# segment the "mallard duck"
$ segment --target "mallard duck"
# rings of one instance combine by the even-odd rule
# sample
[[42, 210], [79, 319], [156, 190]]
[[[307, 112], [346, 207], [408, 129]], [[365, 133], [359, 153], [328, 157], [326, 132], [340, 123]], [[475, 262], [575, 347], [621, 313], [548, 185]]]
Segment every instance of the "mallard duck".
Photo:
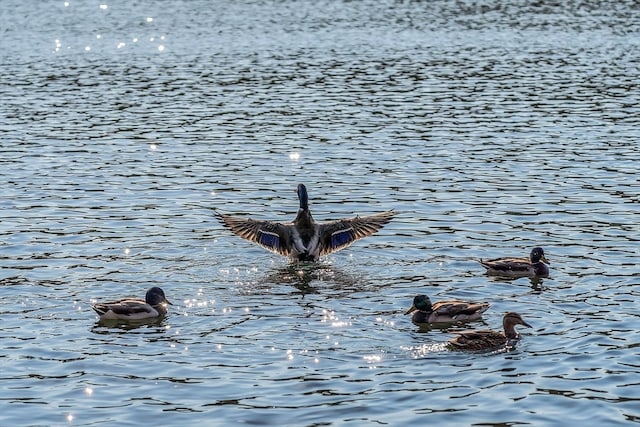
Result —
[[450, 323], [471, 321], [481, 318], [482, 314], [489, 308], [490, 304], [486, 303], [479, 303], [460, 301], [456, 300], [440, 301], [433, 303], [427, 295], [417, 295], [414, 298], [412, 307], [407, 310], [404, 315], [412, 313], [412, 322], [416, 324], [437, 323]]
[[95, 303], [92, 307], [98, 314], [101, 320], [123, 320], [132, 321], [148, 319], [164, 316], [167, 312], [166, 304], [171, 304], [167, 299], [162, 289], [158, 287], [152, 287], [147, 292], [144, 300], [137, 298], [127, 298], [119, 300], [101, 303]]
[[521, 336], [515, 331], [515, 325], [522, 325], [529, 328], [533, 327], [523, 320], [520, 314], [513, 312], [507, 312], [503, 318], [503, 323], [504, 333], [491, 330], [473, 330], [457, 332], [457, 336], [449, 341], [448, 345], [450, 349], [457, 350], [467, 350], [471, 351], [492, 350], [502, 347], [513, 348]]
[[489, 275], [497, 275], [511, 277], [547, 277], [549, 274], [549, 268], [545, 263], [550, 264], [545, 256], [542, 248], [537, 247], [532, 249], [529, 259], [525, 258], [498, 258], [487, 260], [479, 260], [482, 266], [486, 268]]
[[305, 185], [299, 184], [297, 188], [297, 193], [299, 200], [299, 208], [296, 218], [290, 223], [284, 223], [240, 218], [216, 212], [217, 217], [223, 225], [240, 237], [255, 243], [272, 252], [299, 261], [315, 261], [320, 257], [347, 247], [357, 240], [372, 235], [389, 222], [394, 215], [394, 211], [387, 211], [368, 216], [356, 217], [321, 223], [316, 223], [313, 218], [309, 209], [307, 191]]

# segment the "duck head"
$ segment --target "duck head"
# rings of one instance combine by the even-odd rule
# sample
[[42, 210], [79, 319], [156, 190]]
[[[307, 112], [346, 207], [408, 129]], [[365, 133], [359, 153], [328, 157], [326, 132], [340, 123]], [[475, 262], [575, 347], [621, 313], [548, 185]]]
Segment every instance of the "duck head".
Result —
[[300, 204], [300, 209], [305, 211], [308, 210], [308, 196], [306, 188], [304, 184], [298, 184], [297, 191], [298, 196]]
[[537, 247], [533, 248], [530, 254], [530, 260], [532, 263], [536, 263], [542, 261], [548, 264], [549, 264], [549, 262], [546, 258], [544, 254], [544, 250], [540, 247]]
[[414, 297], [414, 298], [412, 307], [407, 310], [404, 315], [409, 314], [417, 310], [425, 312], [430, 312], [432, 309], [432, 304], [428, 296], [424, 295], [418, 295]]
[[169, 301], [168, 301], [162, 289], [158, 287], [151, 287], [147, 292], [145, 298], [146, 303], [152, 306], [155, 306], [163, 303], [171, 305], [173, 304]]
[[522, 325], [526, 327], [532, 328], [532, 326], [522, 319], [521, 315], [517, 313], [513, 312], [509, 312], [504, 315], [503, 320], [503, 326], [505, 333], [506, 337], [510, 339], [517, 338], [518, 336], [515, 330], [515, 325]]
[[308, 202], [308, 196], [306, 188], [304, 184], [299, 184], [297, 188], [297, 192], [300, 204], [298, 212], [294, 222], [298, 232], [307, 235], [314, 232], [313, 226], [314, 224], [314, 220], [309, 209]]

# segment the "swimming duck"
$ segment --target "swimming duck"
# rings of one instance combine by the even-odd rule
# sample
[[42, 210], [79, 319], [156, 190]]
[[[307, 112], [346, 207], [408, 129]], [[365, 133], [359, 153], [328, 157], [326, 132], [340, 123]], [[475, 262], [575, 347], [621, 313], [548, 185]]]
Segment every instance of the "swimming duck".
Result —
[[255, 243], [272, 252], [299, 261], [315, 261], [320, 257], [347, 247], [357, 240], [372, 235], [389, 222], [394, 215], [394, 211], [387, 211], [368, 216], [356, 217], [321, 223], [316, 223], [313, 218], [309, 209], [307, 191], [305, 185], [299, 184], [297, 188], [297, 193], [299, 200], [299, 208], [296, 218], [290, 223], [284, 223], [241, 218], [215, 212], [217, 217], [223, 225], [240, 237]]
[[417, 295], [414, 298], [412, 307], [407, 310], [405, 314], [413, 313], [412, 318], [412, 322], [416, 324], [435, 323], [450, 323], [471, 321], [481, 318], [483, 312], [489, 308], [490, 304], [469, 302], [455, 300], [441, 301], [433, 303], [427, 295]]
[[479, 260], [482, 266], [486, 268], [489, 275], [497, 275], [511, 277], [547, 277], [549, 274], [549, 268], [545, 263], [550, 264], [545, 256], [542, 248], [537, 247], [532, 249], [529, 259], [525, 258], [498, 258], [487, 260]]
[[137, 298], [127, 298], [115, 301], [101, 303], [97, 303], [91, 307], [99, 314], [101, 320], [125, 320], [132, 321], [148, 319], [164, 316], [167, 312], [166, 304], [171, 304], [166, 298], [163, 290], [158, 287], [152, 287], [147, 292], [144, 300]]
[[491, 330], [473, 330], [457, 332], [458, 336], [449, 341], [448, 347], [453, 350], [466, 350], [471, 351], [494, 350], [501, 347], [514, 348], [521, 336], [515, 331], [515, 325], [521, 325], [531, 328], [532, 326], [525, 322], [519, 314], [514, 312], [507, 312], [503, 318], [503, 323], [504, 333]]

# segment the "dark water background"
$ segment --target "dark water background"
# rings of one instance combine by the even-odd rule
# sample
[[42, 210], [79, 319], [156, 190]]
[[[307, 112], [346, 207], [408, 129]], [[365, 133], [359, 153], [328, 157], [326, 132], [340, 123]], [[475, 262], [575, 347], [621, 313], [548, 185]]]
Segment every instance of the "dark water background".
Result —
[[[640, 422], [639, 244], [640, 12], [637, 2], [413, 1], [174, 1], [28, 1], [4, 0], [0, 4], [0, 169], [3, 179], [0, 188], [0, 425], [335, 425], [551, 425], [584, 423], [609, 426]], [[315, 267], [292, 268], [282, 259], [231, 235], [214, 220], [211, 209], [263, 219], [292, 220], [297, 206], [295, 187], [300, 181], [308, 185], [314, 217], [323, 220], [395, 209], [398, 217], [378, 234], [327, 258]], [[515, 352], [491, 354], [457, 354], [444, 350], [449, 330], [420, 331], [402, 314], [416, 293], [428, 293], [432, 299], [459, 298], [491, 302], [492, 307], [475, 327], [499, 328], [503, 311], [518, 310], [531, 325]], [[175, 304], [162, 322], [130, 328], [100, 326], [89, 305], [97, 299], [143, 294], [149, 285], [160, 285]], [[534, 245], [543, 246], [551, 263], [551, 278], [502, 281], [486, 277], [476, 258], [527, 254]]]

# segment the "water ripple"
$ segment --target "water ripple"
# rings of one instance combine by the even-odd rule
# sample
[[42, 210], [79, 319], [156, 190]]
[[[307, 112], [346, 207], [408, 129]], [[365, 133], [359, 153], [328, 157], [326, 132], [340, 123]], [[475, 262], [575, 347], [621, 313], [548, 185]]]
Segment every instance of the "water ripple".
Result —
[[[1, 341], [3, 425], [139, 424], [161, 415], [165, 424], [224, 423], [327, 425], [404, 424], [419, 422], [464, 425], [556, 425], [558, 420], [616, 425], [638, 423], [638, 277], [638, 129], [637, 4], [630, 2], [529, 3], [515, 0], [507, 2], [247, 2], [228, 4], [194, 1], [174, 6], [140, 3], [85, 4], [45, 2], [38, 9], [10, 0], [1, 46], [3, 53], [0, 115], [2, 186], [0, 234]], [[314, 267], [296, 266], [228, 233], [214, 220], [213, 209], [262, 219], [293, 220], [298, 206], [295, 189], [299, 181], [308, 185], [314, 217], [321, 221], [394, 208], [398, 216], [379, 233], [325, 259]], [[498, 328], [503, 312], [517, 310], [532, 324], [515, 350], [476, 354], [449, 352], [445, 347], [455, 328], [417, 328], [404, 313], [417, 293], [426, 293], [434, 300], [457, 298], [491, 302], [491, 308], [476, 328]], [[151, 285], [161, 285], [174, 303], [165, 319], [139, 324], [101, 323], [89, 306], [97, 300], [141, 294]], [[487, 278], [476, 260], [494, 256], [526, 255], [532, 246], [543, 246], [550, 260], [551, 276], [540, 280]]]

